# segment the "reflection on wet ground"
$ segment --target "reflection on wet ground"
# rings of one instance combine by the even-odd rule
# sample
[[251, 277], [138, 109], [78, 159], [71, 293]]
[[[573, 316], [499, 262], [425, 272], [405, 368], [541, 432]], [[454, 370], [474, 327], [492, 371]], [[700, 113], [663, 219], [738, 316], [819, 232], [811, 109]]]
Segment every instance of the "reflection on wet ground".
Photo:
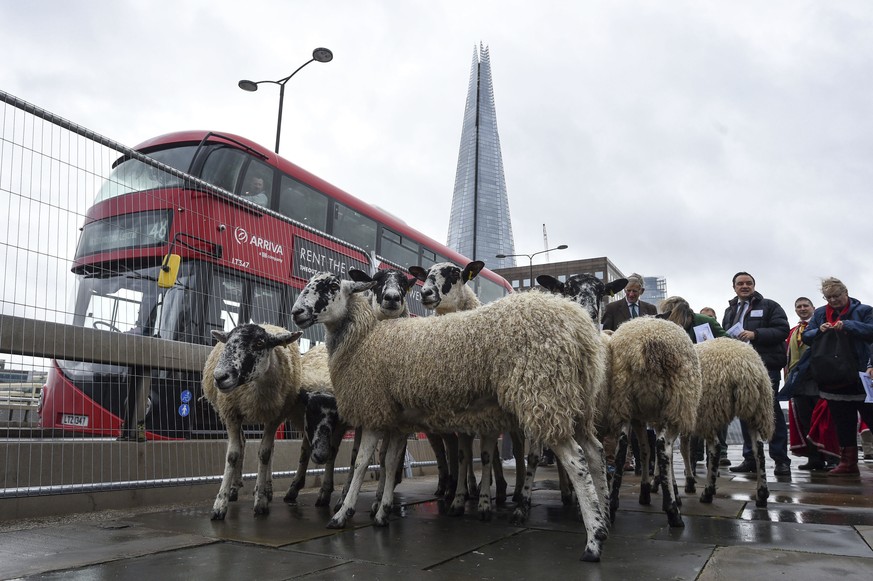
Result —
[[[388, 528], [373, 528], [368, 513], [375, 494], [372, 484], [361, 494], [355, 515], [343, 531], [327, 530], [330, 509], [315, 507], [315, 491], [305, 491], [294, 506], [274, 500], [269, 516], [253, 517], [247, 489], [222, 522], [210, 521], [211, 502], [85, 517], [47, 526], [5, 527], [0, 535], [0, 578], [51, 579], [244, 579], [394, 579], [419, 575], [435, 579], [541, 579], [545, 577], [605, 579], [667, 578], [676, 579], [773, 578], [820, 579], [837, 575], [845, 579], [873, 579], [873, 463], [861, 464], [861, 478], [837, 478], [793, 469], [790, 477], [772, 477], [772, 462], [767, 473], [771, 494], [767, 508], [754, 507], [755, 478], [722, 470], [713, 504], [699, 503], [702, 479], [695, 494], [683, 493], [684, 481], [677, 461], [684, 528], [669, 528], [658, 494], [647, 507], [638, 503], [640, 478], [629, 473], [624, 477], [620, 507], [599, 564], [579, 562], [585, 543], [585, 530], [574, 508], [561, 504], [555, 468], [540, 469], [529, 519], [523, 527], [509, 524], [514, 505], [498, 507], [489, 523], [479, 521], [474, 501], [467, 504], [467, 513], [460, 517], [443, 516], [441, 503], [434, 500], [435, 476], [405, 480], [397, 490], [397, 503]], [[512, 482], [512, 466], [507, 464], [507, 479]]]

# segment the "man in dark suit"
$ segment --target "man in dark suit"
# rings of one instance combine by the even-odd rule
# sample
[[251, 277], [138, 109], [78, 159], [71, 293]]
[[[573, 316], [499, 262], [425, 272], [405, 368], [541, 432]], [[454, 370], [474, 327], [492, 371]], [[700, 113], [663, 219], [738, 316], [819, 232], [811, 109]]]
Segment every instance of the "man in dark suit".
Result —
[[[627, 284], [624, 289], [625, 295], [624, 299], [619, 299], [608, 304], [604, 310], [602, 320], [602, 329], [614, 331], [623, 323], [638, 316], [648, 315], [653, 316], [657, 314], [657, 306], [638, 299], [644, 293], [643, 280], [641, 275], [634, 273], [627, 277]], [[607, 437], [603, 447], [608, 450], [607, 455], [607, 463], [610, 465], [614, 464], [614, 458], [611, 462], [616, 443]], [[639, 445], [635, 433], [631, 431], [631, 446], [634, 456], [638, 461], [640, 456]], [[650, 447], [650, 458], [654, 459], [655, 441], [655, 434], [653, 430], [647, 429], [647, 437]], [[634, 469], [636, 474], [641, 474], [641, 466], [637, 461], [637, 465]], [[650, 473], [652, 473], [653, 465], [650, 460]], [[630, 468], [629, 461], [624, 468], [626, 470]]]
[[625, 294], [624, 300], [617, 300], [610, 303], [606, 306], [602, 319], [602, 329], [614, 331], [623, 323], [637, 316], [649, 315], [653, 316], [657, 314], [657, 306], [638, 299], [644, 293], [643, 280], [641, 275], [634, 273], [627, 277], [628, 282], [624, 290]]

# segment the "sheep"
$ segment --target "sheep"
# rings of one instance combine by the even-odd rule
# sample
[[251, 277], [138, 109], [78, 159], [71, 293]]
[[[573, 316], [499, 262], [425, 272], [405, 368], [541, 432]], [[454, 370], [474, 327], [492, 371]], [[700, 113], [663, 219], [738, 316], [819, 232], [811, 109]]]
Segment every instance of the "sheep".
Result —
[[[410, 267], [410, 273], [423, 283], [421, 293], [423, 305], [441, 315], [452, 312], [467, 311], [482, 305], [470, 287], [465, 284], [474, 278], [485, 266], [483, 261], [474, 261], [467, 264], [463, 269], [450, 262], [436, 263], [426, 270], [418, 265]], [[440, 474], [436, 496], [445, 496], [446, 500], [453, 501], [458, 480], [458, 436], [454, 434], [427, 435], [437, 457]], [[512, 501], [522, 502], [525, 477], [524, 443], [522, 435], [515, 429], [510, 432], [513, 443], [513, 452], [516, 463], [516, 483]], [[477, 486], [472, 469], [472, 435], [460, 435], [463, 442], [460, 474], [467, 475], [466, 492], [475, 493]], [[503, 473], [499, 452], [496, 447], [492, 452], [497, 505], [503, 505], [506, 499], [507, 483]], [[450, 514], [458, 515], [463, 513], [463, 503], [452, 503]], [[447, 467], [445, 475], [442, 469], [443, 463]], [[446, 449], [451, 457], [446, 460]]]
[[228, 443], [225, 468], [221, 485], [213, 506], [211, 520], [224, 520], [229, 500], [235, 500], [242, 485], [241, 475], [245, 449], [243, 423], [256, 423], [265, 425], [258, 453], [259, 463], [254, 494], [254, 515], [268, 515], [272, 492], [271, 458], [276, 431], [298, 401], [301, 379], [301, 363], [296, 341], [302, 334], [270, 325], [245, 324], [237, 327], [228, 334], [214, 329], [212, 333], [218, 342], [208, 356], [204, 368], [202, 379], [203, 392], [217, 412], [227, 429]]
[[[707, 445], [707, 483], [700, 497], [702, 503], [711, 503], [716, 490], [717, 466], [720, 450], [717, 434], [718, 430], [729, 423], [735, 416], [746, 422], [751, 437], [757, 444], [752, 448], [757, 468], [756, 507], [766, 507], [769, 494], [764, 466], [764, 441], [769, 440], [774, 430], [773, 407], [773, 392], [767, 371], [757, 352], [748, 344], [732, 338], [721, 337], [694, 345], [700, 362], [702, 381], [702, 391], [697, 411], [696, 424], [691, 434], [705, 438]], [[694, 492], [694, 480], [687, 439], [683, 438], [682, 449], [685, 471], [687, 492]]]
[[300, 490], [305, 486], [305, 480], [310, 458], [317, 464], [325, 464], [323, 480], [315, 504], [317, 506], [328, 506], [334, 489], [335, 460], [338, 450], [348, 426], [339, 416], [336, 400], [330, 382], [327, 351], [325, 345], [315, 345], [301, 356], [301, 375], [300, 402], [291, 409], [291, 421], [293, 425], [303, 426], [304, 432], [296, 473], [283, 500], [287, 503], [295, 503]]
[[[683, 527], [672, 467], [672, 453], [673, 443], [679, 435], [693, 430], [701, 391], [701, 377], [700, 364], [692, 342], [683, 329], [671, 322], [653, 317], [639, 317], [621, 324], [608, 341], [607, 389], [604, 418], [607, 433], [620, 433], [616, 465], [623, 466], [626, 457], [628, 440], [628, 423], [635, 430], [640, 441], [643, 471], [639, 499], [640, 503], [646, 505], [651, 503], [651, 488], [648, 471], [649, 452], [644, 430], [647, 423], [655, 429], [657, 434], [656, 455], [663, 496], [662, 505], [671, 527]], [[610, 518], [614, 520], [622, 478], [622, 470], [617, 470], [613, 477], [610, 501]]]
[[[594, 435], [595, 409], [589, 403], [597, 399], [605, 371], [603, 347], [588, 316], [567, 300], [542, 293], [515, 293], [477, 309], [435, 317], [401, 319], [379, 322], [360, 294], [374, 284], [345, 281], [330, 272], [313, 275], [298, 297], [291, 311], [295, 324], [303, 330], [317, 323], [325, 324], [331, 376], [341, 414], [352, 424], [363, 426], [361, 453], [356, 461], [353, 483], [340, 511], [331, 519], [328, 528], [342, 528], [353, 513], [368, 458], [382, 432], [390, 438], [385, 466], [389, 473], [397, 466], [403, 434], [421, 424], [432, 430], [490, 433], [494, 426], [478, 426], [483, 411], [491, 409], [516, 418], [529, 440], [548, 444], [565, 463], [582, 507], [587, 535], [584, 561], [599, 561], [608, 530], [608, 514], [599, 492], [605, 489], [605, 471], [589, 472], [587, 458], [602, 455], [602, 447]], [[386, 526], [393, 499], [393, 486], [387, 486], [374, 520], [376, 526]], [[490, 496], [480, 497], [480, 510], [490, 510]], [[491, 471], [483, 471], [483, 488], [488, 491]], [[482, 449], [490, 451], [494, 441], [485, 441]]]

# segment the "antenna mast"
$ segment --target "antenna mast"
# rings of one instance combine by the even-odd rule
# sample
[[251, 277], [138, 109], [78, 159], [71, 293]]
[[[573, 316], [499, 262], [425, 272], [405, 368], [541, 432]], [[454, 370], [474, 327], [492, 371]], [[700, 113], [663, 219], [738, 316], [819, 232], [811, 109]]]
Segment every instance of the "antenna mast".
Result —
[[[547, 235], [546, 226], [547, 225], [543, 224], [543, 230], [544, 250], [548, 251], [549, 248]], [[546, 254], [546, 260], [549, 261], [549, 254], [547, 251]]]

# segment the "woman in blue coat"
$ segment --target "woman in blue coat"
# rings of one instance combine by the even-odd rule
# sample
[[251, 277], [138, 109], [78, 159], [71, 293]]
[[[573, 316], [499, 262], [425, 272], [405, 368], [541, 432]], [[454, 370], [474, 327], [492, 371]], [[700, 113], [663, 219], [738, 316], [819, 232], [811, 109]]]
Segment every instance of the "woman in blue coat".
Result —
[[[850, 339], [856, 355], [859, 372], [865, 372], [870, 354], [870, 343], [873, 339], [873, 308], [849, 296], [846, 286], [838, 279], [831, 277], [822, 280], [821, 290], [827, 305], [816, 309], [806, 331], [802, 336], [803, 343], [812, 345], [818, 335], [825, 333], [845, 333]], [[834, 386], [819, 384], [820, 397], [826, 399], [835, 426], [840, 447], [840, 464], [828, 474], [835, 475], [858, 475], [857, 427], [859, 414], [868, 426], [873, 425], [873, 404], [864, 403], [866, 394], [859, 376], [853, 384]]]

